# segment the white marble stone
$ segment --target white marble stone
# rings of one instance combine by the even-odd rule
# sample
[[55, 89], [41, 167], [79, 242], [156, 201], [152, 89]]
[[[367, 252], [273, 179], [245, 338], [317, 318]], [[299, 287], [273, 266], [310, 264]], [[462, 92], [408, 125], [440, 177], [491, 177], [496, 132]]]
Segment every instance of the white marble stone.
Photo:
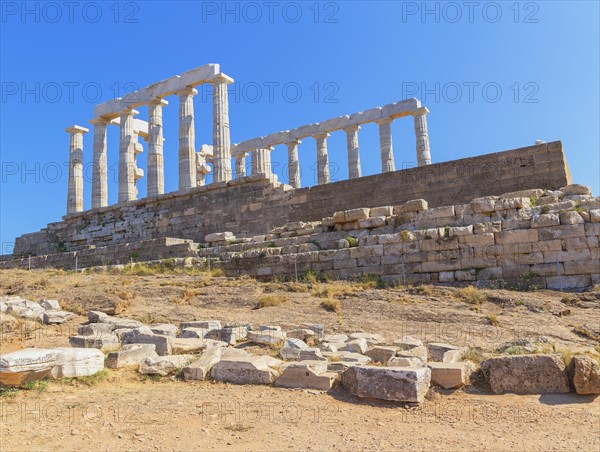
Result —
[[70, 134], [69, 162], [68, 184], [67, 205], [67, 214], [79, 212], [83, 211], [83, 134], [87, 133], [89, 129], [76, 125], [74, 125], [64, 130]]
[[147, 197], [156, 196], [164, 193], [164, 162], [163, 147], [164, 139], [163, 134], [162, 111], [162, 107], [168, 105], [168, 102], [160, 98], [154, 98], [148, 105], [148, 120], [149, 128], [148, 133], [148, 166]]

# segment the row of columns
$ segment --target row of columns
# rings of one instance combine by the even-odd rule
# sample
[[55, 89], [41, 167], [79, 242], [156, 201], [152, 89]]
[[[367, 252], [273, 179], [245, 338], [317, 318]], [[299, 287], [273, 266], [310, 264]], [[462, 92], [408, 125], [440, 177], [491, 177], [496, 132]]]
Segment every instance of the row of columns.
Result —
[[[205, 171], [197, 169], [193, 98], [199, 91], [189, 86], [176, 93], [179, 100], [179, 144], [178, 148], [179, 166], [179, 191], [186, 191], [203, 184]], [[226, 76], [220, 75], [209, 82], [213, 85], [213, 141], [214, 157], [213, 164], [214, 182], [225, 182], [232, 179], [230, 145], [230, 136], [227, 86], [234, 81]], [[120, 131], [118, 177], [118, 203], [127, 202], [137, 199], [136, 181], [143, 176], [144, 172], [135, 165], [135, 155], [143, 150], [138, 141], [138, 131], [134, 130], [135, 117], [139, 112], [131, 108], [127, 108], [119, 113], [119, 123]], [[162, 111], [163, 107], [168, 105], [167, 101], [158, 97], [148, 102], [148, 143], [147, 196], [156, 196], [164, 193], [164, 145]], [[108, 206], [107, 127], [112, 123], [111, 119], [100, 117], [90, 121], [94, 128], [92, 185], [92, 209]], [[83, 176], [82, 172], [83, 150], [83, 134], [89, 130], [76, 125], [66, 129], [71, 136], [67, 210], [68, 214], [83, 211]]]
[[[421, 107], [411, 113], [414, 119], [416, 141], [417, 166], [431, 165], [431, 161], [426, 116], [430, 111], [425, 107]], [[382, 172], [390, 172], [395, 171], [395, 167], [391, 129], [393, 118], [385, 118], [375, 122], [379, 125], [380, 152]], [[354, 125], [343, 129], [347, 137], [348, 171], [350, 179], [362, 177], [358, 139], [359, 125]], [[330, 183], [330, 179], [327, 140], [331, 134], [327, 132], [311, 136], [316, 141], [317, 159], [317, 181], [318, 185]], [[288, 154], [288, 184], [295, 188], [300, 188], [300, 169], [298, 153], [298, 145], [302, 142], [299, 140], [293, 140], [286, 143]], [[270, 152], [274, 149], [271, 147], [252, 151], [252, 174], [271, 174]], [[238, 178], [246, 176], [245, 161], [245, 154], [236, 156], [236, 173]]]

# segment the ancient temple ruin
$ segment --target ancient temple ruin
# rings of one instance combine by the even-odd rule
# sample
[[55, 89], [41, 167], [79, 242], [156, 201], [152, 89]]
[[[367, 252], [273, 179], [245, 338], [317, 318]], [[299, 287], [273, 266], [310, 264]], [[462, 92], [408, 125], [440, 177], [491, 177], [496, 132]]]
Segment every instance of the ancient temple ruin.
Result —
[[[582, 289], [600, 283], [600, 200], [586, 187], [572, 183], [561, 142], [537, 143], [523, 148], [432, 164], [426, 118], [429, 110], [414, 98], [231, 144], [227, 86], [234, 81], [211, 63], [94, 107], [91, 210], [84, 211], [83, 171], [83, 136], [89, 129], [76, 125], [65, 129], [70, 135], [67, 213], [61, 221], [17, 238], [13, 255], [0, 257], [0, 268], [76, 268], [130, 264], [136, 262], [174, 260], [187, 265], [218, 266], [229, 275], [295, 278], [307, 270], [340, 279], [373, 274], [385, 282], [454, 284], [458, 283], [530, 285], [555, 289]], [[165, 193], [164, 172], [163, 113], [172, 94], [179, 100], [178, 191]], [[417, 167], [397, 170], [394, 160], [391, 126], [394, 119], [413, 117]], [[193, 101], [199, 84], [213, 85], [213, 144], [196, 144]], [[358, 130], [369, 122], [378, 125], [381, 173], [366, 176], [362, 175]], [[107, 126], [120, 127], [117, 204], [108, 205], [107, 156]], [[332, 132], [346, 133], [348, 179], [332, 182], [329, 174], [328, 139]], [[281, 183], [272, 172], [271, 153], [277, 145], [287, 147], [288, 183]], [[301, 188], [299, 159], [309, 153], [316, 156], [317, 185]], [[146, 142], [148, 155], [146, 171], [136, 164], [136, 156], [144, 150], [140, 138]], [[136, 106], [148, 106], [148, 121], [137, 118]], [[146, 178], [147, 196], [139, 200], [137, 186]], [[246, 175], [246, 161], [249, 157], [251, 171]]]
[[[122, 98], [113, 99], [95, 107], [95, 116], [90, 122], [93, 126], [93, 140], [92, 210], [108, 206], [107, 139], [107, 127], [114, 124], [120, 128], [118, 179], [118, 203], [138, 200], [137, 183], [146, 175], [147, 198], [164, 195], [163, 108], [169, 105], [166, 97], [174, 95], [179, 99], [179, 140], [178, 144], [179, 192], [185, 192], [205, 184], [206, 175], [212, 171], [213, 183], [228, 182], [234, 178], [240, 183], [246, 180], [246, 157], [251, 157], [251, 177], [272, 176], [270, 155], [276, 145], [286, 145], [288, 152], [288, 183], [294, 188], [301, 188], [298, 146], [304, 138], [314, 138], [316, 145], [318, 184], [330, 184], [327, 140], [331, 132], [344, 131], [347, 137], [349, 179], [361, 177], [358, 132], [362, 124], [375, 123], [379, 126], [381, 165], [382, 173], [395, 171], [391, 126], [393, 120], [407, 116], [413, 116], [416, 141], [416, 159], [419, 166], [429, 165], [431, 161], [426, 116], [430, 112], [416, 99], [410, 99], [356, 113], [271, 134], [231, 145], [229, 120], [228, 87], [234, 80], [220, 71], [219, 65], [209, 64], [145, 87]], [[74, 125], [65, 129], [71, 136], [69, 155], [69, 175], [67, 214], [83, 212], [83, 135], [90, 130], [81, 126]], [[194, 97], [198, 92], [195, 87], [204, 84], [212, 84], [213, 114], [213, 130], [212, 145], [203, 145], [197, 151], [194, 121]], [[137, 166], [136, 155], [144, 151], [139, 137], [147, 141], [148, 155], [147, 172]], [[135, 118], [139, 113], [135, 108], [144, 105], [148, 107], [148, 122]], [[235, 164], [232, 171], [232, 159]]]

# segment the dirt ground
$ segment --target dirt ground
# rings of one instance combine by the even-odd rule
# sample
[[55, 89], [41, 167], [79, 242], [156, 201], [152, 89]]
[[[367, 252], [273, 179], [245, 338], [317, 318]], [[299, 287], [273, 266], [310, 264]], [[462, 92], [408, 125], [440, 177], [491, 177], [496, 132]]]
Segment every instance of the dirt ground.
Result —
[[[0, 450], [345, 450], [349, 449], [472, 450], [600, 450], [600, 398], [573, 394], [533, 396], [491, 395], [482, 382], [456, 391], [432, 390], [424, 404], [419, 407], [355, 399], [338, 386], [328, 393], [257, 386], [239, 386], [210, 382], [186, 382], [171, 378], [147, 378], [130, 371], [108, 371], [104, 378], [94, 382], [54, 381], [34, 389], [17, 391], [0, 397]], [[548, 291], [516, 292], [504, 290], [474, 290], [433, 286], [382, 288], [372, 279], [357, 283], [335, 282], [257, 282], [249, 278], [231, 279], [208, 273], [148, 274], [140, 269], [139, 274], [127, 272], [73, 274], [60, 271], [0, 271], [0, 294], [15, 294], [31, 299], [53, 298], [78, 314], [72, 322], [58, 326], [41, 326], [33, 322], [21, 322], [13, 331], [1, 330], [0, 349], [1, 354], [27, 347], [68, 346], [68, 336], [74, 334], [88, 309], [100, 309], [149, 323], [207, 319], [276, 324], [288, 329], [304, 322], [324, 323], [326, 332], [377, 332], [390, 342], [408, 333], [427, 342], [447, 342], [468, 347], [476, 359], [497, 353], [499, 349], [523, 338], [538, 342], [545, 350], [561, 352], [566, 359], [579, 350], [596, 356], [600, 351], [600, 292], [570, 294]], [[265, 294], [282, 304], [255, 309]], [[327, 311], [321, 304], [328, 300], [339, 300], [339, 312]]]

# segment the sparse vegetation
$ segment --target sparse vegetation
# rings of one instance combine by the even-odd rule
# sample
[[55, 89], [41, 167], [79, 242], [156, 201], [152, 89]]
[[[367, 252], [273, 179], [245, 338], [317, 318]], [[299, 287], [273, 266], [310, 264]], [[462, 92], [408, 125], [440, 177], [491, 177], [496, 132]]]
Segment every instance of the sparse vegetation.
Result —
[[467, 286], [457, 291], [456, 293], [459, 298], [469, 304], [476, 306], [481, 306], [488, 299], [488, 295], [483, 291], [473, 286]]
[[538, 204], [538, 197], [534, 195], [532, 196], [530, 196], [529, 200], [530, 198], [531, 207], [536, 207]]
[[0, 397], [10, 398], [14, 398], [19, 392], [19, 388], [11, 387], [0, 387]]
[[103, 369], [93, 375], [78, 377], [75, 380], [87, 386], [93, 386], [107, 379], [110, 374], [109, 369]]
[[597, 333], [585, 325], [579, 325], [574, 327], [573, 331], [577, 334], [583, 337], [596, 341], [600, 341], [600, 334]]
[[278, 293], [280, 294], [269, 294], [261, 295], [258, 299], [257, 306], [256, 304], [256, 309], [261, 309], [259, 308], [278, 306], [287, 302], [291, 300], [287, 294]]
[[489, 314], [485, 316], [485, 318], [489, 323], [491, 325], [495, 327], [499, 327], [500, 326], [499, 322], [497, 318], [497, 314]]
[[43, 380], [37, 380], [28, 382], [23, 385], [23, 388], [30, 391], [34, 391], [39, 393], [44, 392], [47, 388], [49, 381], [45, 379], [41, 379]]
[[461, 356], [461, 360], [466, 361], [466, 360], [471, 361], [477, 364], [480, 364], [482, 360], [483, 362], [484, 357], [481, 349], [479, 348], [468, 347], [462, 354]]
[[349, 236], [344, 239], [348, 242], [350, 248], [356, 247], [358, 246], [358, 242], [356, 238]]
[[325, 298], [321, 303], [321, 307], [326, 310], [331, 312], [335, 312], [339, 314], [341, 311], [341, 303], [338, 299], [332, 298]]

